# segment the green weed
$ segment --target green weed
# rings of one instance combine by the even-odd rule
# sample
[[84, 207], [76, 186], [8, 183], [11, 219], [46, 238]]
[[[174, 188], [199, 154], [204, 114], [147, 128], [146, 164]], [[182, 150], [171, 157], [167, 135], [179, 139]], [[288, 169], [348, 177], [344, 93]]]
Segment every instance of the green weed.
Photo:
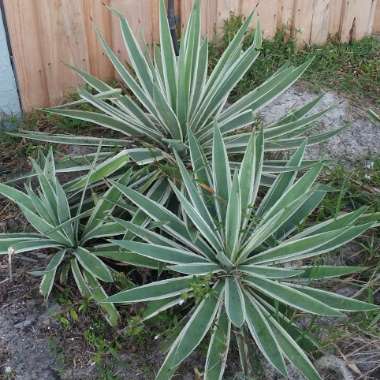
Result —
[[[299, 65], [314, 56], [314, 62], [303, 76], [303, 81], [311, 85], [314, 90], [329, 89], [340, 91], [356, 98], [365, 98], [372, 101], [375, 105], [380, 106], [380, 40], [370, 37], [350, 43], [341, 43], [333, 39], [323, 46], [309, 46], [304, 49], [297, 49], [295, 40], [289, 37], [287, 32], [283, 30], [277, 33], [273, 40], [264, 40], [262, 48], [262, 53], [244, 79], [237, 87], [232, 95], [232, 101], [236, 99], [261, 83], [285, 63]], [[220, 44], [211, 46], [210, 54], [214, 64], [242, 23], [242, 18], [238, 16], [232, 16], [224, 25], [224, 35]], [[252, 40], [253, 35], [247, 37], [247, 44]]]

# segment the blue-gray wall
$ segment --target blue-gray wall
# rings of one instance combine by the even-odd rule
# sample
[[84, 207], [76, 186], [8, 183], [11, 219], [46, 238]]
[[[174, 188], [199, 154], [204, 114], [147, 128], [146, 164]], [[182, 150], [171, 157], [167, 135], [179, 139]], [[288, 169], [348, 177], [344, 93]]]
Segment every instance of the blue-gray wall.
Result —
[[0, 120], [4, 115], [15, 115], [20, 113], [20, 104], [18, 95], [17, 90], [15, 78], [12, 68], [11, 62], [7, 45], [7, 41], [0, 7]]

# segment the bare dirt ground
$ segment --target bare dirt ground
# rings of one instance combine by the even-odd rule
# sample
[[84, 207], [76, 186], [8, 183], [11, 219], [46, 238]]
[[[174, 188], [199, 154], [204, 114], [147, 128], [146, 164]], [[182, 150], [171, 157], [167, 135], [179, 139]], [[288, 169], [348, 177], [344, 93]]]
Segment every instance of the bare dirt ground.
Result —
[[[326, 157], [338, 161], [343, 164], [348, 165], [359, 160], [369, 159], [380, 155], [380, 128], [372, 123], [371, 123], [366, 114], [368, 106], [364, 104], [359, 104], [333, 92], [324, 92], [324, 96], [313, 112], [319, 112], [332, 107], [321, 119], [318, 126], [313, 130], [313, 133], [321, 133], [333, 130], [337, 128], [347, 127], [338, 134], [330, 139], [325, 143], [313, 146], [308, 148], [307, 155], [309, 159], [317, 159]], [[278, 98], [275, 102], [264, 108], [260, 114], [266, 124], [275, 121], [292, 109], [300, 107], [318, 96], [304, 88], [303, 84], [294, 86]]]
[[3, 257], [0, 262], [0, 362], [0, 378], [9, 379], [36, 379], [47, 380], [59, 378], [54, 369], [54, 359], [50, 353], [46, 334], [40, 329], [40, 325], [46, 317], [46, 308], [43, 304], [43, 300], [38, 293], [38, 280], [30, 276], [27, 272], [43, 264], [43, 256], [37, 257], [26, 256], [22, 259], [16, 259], [13, 271], [13, 281], [9, 281], [7, 260]]
[[[114, 359], [109, 352], [103, 354], [111, 357], [104, 358], [114, 377], [110, 377], [107, 370], [96, 366], [95, 350], [87, 343], [83, 336], [87, 332], [91, 331], [93, 321], [90, 313], [76, 323], [72, 323], [69, 328], [60, 323], [60, 316], [65, 316], [68, 309], [65, 305], [55, 303], [54, 296], [47, 304], [39, 293], [39, 279], [31, 276], [30, 272], [47, 263], [44, 253], [24, 255], [22, 259], [16, 259], [13, 266], [13, 281], [9, 282], [7, 258], [0, 258], [0, 379], [9, 380], [76, 380], [111, 379], [146, 380], [153, 379], [164, 359], [164, 353], [160, 352], [160, 340], [152, 343], [151, 339], [140, 342], [135, 339], [125, 339], [123, 347]], [[194, 354], [182, 369], [178, 378], [189, 380], [193, 379], [198, 368], [203, 366], [201, 354]], [[124, 326], [120, 326], [120, 331], [109, 331], [109, 341], [115, 339], [115, 335], [120, 334]], [[94, 315], [99, 316], [94, 308]]]

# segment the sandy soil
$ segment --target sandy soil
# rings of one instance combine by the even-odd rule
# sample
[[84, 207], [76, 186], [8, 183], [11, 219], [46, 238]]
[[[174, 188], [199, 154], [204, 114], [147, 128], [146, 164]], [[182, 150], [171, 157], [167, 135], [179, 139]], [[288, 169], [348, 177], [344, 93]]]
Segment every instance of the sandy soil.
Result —
[[[317, 145], [308, 148], [307, 157], [311, 159], [317, 159], [327, 157], [335, 160], [346, 165], [359, 160], [368, 159], [380, 155], [380, 128], [369, 121], [366, 114], [367, 110], [367, 106], [363, 104], [356, 106], [350, 101], [342, 96], [330, 91], [325, 93], [322, 99], [312, 112], [319, 112], [334, 106], [335, 107], [323, 116], [317, 126], [313, 130], [314, 133], [321, 133], [333, 130], [342, 127], [347, 127], [344, 130], [324, 143]], [[300, 107], [315, 98], [317, 95], [305, 89], [303, 85], [298, 85], [293, 87], [283, 94], [274, 102], [261, 111], [260, 115], [263, 119], [265, 124], [273, 122], [294, 108]]]

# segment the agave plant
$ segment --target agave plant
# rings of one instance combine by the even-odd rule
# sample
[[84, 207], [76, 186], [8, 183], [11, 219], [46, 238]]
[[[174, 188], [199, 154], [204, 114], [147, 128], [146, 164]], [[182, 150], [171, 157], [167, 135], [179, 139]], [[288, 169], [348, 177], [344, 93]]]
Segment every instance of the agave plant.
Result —
[[[233, 170], [220, 128], [215, 127], [214, 133], [211, 165], [204, 160], [201, 146], [190, 132], [190, 154], [194, 177], [186, 169], [179, 154], [174, 152], [181, 175], [183, 188], [171, 183], [182, 209], [182, 216], [178, 216], [165, 207], [123, 184], [114, 184], [127, 199], [150, 216], [155, 228], [147, 228], [119, 219], [114, 220], [140, 240], [111, 240], [112, 244], [120, 246], [125, 252], [126, 258], [130, 254], [141, 256], [142, 263], [147, 261], [161, 271], [174, 273], [174, 277], [164, 275], [161, 280], [123, 291], [108, 298], [108, 302], [124, 304], [148, 303], [144, 318], [148, 319], [172, 307], [188, 302], [193, 303], [181, 310], [188, 310], [183, 328], [174, 341], [156, 378], [160, 380], [170, 379], [178, 367], [197, 347], [211, 330], [211, 334], [204, 375], [206, 380], [223, 378], [231, 337], [236, 336], [244, 370], [250, 379], [247, 347], [252, 341], [272, 366], [286, 377], [287, 371], [286, 359], [301, 371], [307, 379], [321, 379], [301, 346], [313, 344], [306, 331], [302, 333], [293, 321], [294, 310], [321, 316], [338, 317], [347, 312], [374, 310], [377, 306], [319, 289], [322, 280], [346, 275], [362, 270], [358, 267], [313, 265], [312, 258], [337, 249], [379, 223], [379, 214], [365, 214], [365, 208], [350, 212], [300, 230], [299, 226], [320, 203], [328, 190], [315, 182], [324, 164], [316, 164], [300, 177], [294, 171], [280, 174], [267, 192], [263, 195], [260, 186], [263, 169], [264, 131], [252, 133], [240, 168]], [[288, 167], [296, 166], [303, 160], [305, 141], [287, 162]], [[201, 296], [195, 294], [193, 282], [207, 283], [206, 290]], [[306, 259], [310, 264], [306, 265], [301, 262]]]
[[[262, 35], [258, 23], [252, 44], [243, 51], [243, 43], [253, 19], [253, 14], [248, 17], [221, 57], [212, 71], [208, 76], [208, 43], [201, 35], [201, 23], [200, 0], [194, 1], [194, 7], [181, 43], [179, 58], [174, 53], [164, 2], [160, 0], [160, 45], [155, 47], [153, 57], [139, 45], [126, 18], [115, 12], [120, 19], [120, 25], [130, 65], [126, 66], [107, 44], [104, 38], [98, 33], [100, 42], [126, 89], [125, 93], [79, 69], [75, 69], [92, 91], [81, 89], [79, 93], [81, 100], [62, 107], [52, 108], [48, 112], [66, 117], [87, 121], [121, 134], [118, 138], [98, 138], [90, 136], [58, 135], [21, 131], [18, 136], [54, 143], [96, 146], [101, 142], [103, 147], [101, 157], [104, 161], [101, 165], [106, 166], [105, 175], [110, 175], [132, 162], [143, 165], [159, 162], [163, 165], [175, 165], [174, 150], [178, 152], [185, 163], [190, 163], [189, 148], [190, 132], [197, 138], [206, 156], [210, 158], [214, 122], [217, 121], [228, 153], [238, 155], [244, 152], [251, 134], [245, 129], [257, 121], [257, 115], [261, 108], [271, 102], [293, 84], [310, 65], [310, 61], [298, 67], [283, 66], [273, 76], [233, 104], [227, 105], [229, 94], [252, 66], [260, 53]], [[319, 97], [264, 129], [265, 151], [291, 150], [298, 147], [305, 132], [315, 126], [315, 122], [325, 111], [309, 115], [309, 111], [317, 104]], [[87, 168], [92, 156], [85, 155], [56, 166], [63, 171], [79, 171]], [[283, 171], [284, 161], [268, 161], [263, 167], [262, 177], [267, 184], [273, 182], [273, 174]], [[307, 144], [319, 143], [338, 131], [311, 136]], [[132, 159], [127, 163], [123, 161], [119, 164], [120, 157], [115, 155], [115, 150], [126, 154]], [[85, 103], [91, 105], [96, 111], [91, 112], [73, 107]], [[162, 170], [161, 165], [151, 165], [149, 170], [159, 175]], [[66, 186], [70, 190], [78, 188], [78, 180]]]
[[[93, 208], [83, 207], [85, 202], [86, 184], [81, 198], [70, 205], [68, 197], [57, 178], [53, 155], [51, 150], [48, 155], [43, 158], [43, 167], [33, 160], [33, 167], [38, 179], [38, 186], [35, 191], [30, 183], [25, 185], [25, 193], [5, 184], [0, 184], [0, 194], [16, 203], [29, 223], [37, 231], [33, 233], [8, 233], [0, 234], [0, 254], [17, 254], [44, 249], [50, 249], [56, 252], [44, 270], [34, 273], [42, 276], [40, 291], [46, 299], [51, 292], [55, 280], [58, 275], [62, 283], [66, 283], [70, 270], [82, 296], [92, 298], [99, 303], [107, 296], [100, 282], [109, 283], [114, 281], [114, 270], [110, 267], [91, 251], [94, 243], [106, 237], [116, 236], [124, 232], [116, 222], [108, 222], [107, 216], [114, 210], [115, 203], [121, 196], [120, 191], [111, 186], [106, 192], [103, 198], [98, 200]], [[120, 315], [112, 304], [101, 304], [111, 325], [117, 324]], [[127, 172], [120, 180], [120, 184], [128, 184], [133, 177], [131, 172]]]

